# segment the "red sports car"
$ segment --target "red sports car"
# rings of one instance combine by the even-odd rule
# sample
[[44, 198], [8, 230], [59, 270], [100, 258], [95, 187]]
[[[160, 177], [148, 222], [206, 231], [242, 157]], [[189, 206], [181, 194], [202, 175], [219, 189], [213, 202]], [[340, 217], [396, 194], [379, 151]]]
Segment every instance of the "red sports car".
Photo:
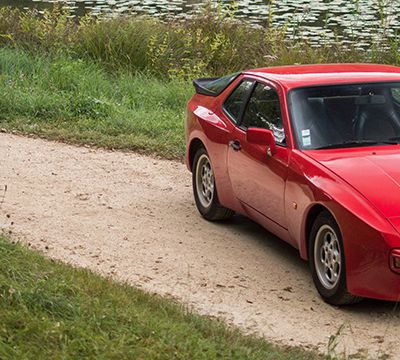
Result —
[[334, 64], [328, 65], [288, 66], [257, 69], [234, 74], [226, 77], [194, 80], [196, 93], [188, 104], [186, 127], [187, 147], [186, 163], [193, 175], [193, 189], [197, 208], [203, 217], [212, 221], [230, 218], [235, 212], [249, 217], [298, 249], [302, 258], [308, 260], [317, 290], [326, 302], [337, 305], [353, 303], [364, 297], [398, 301], [400, 294], [400, 67], [360, 64]]

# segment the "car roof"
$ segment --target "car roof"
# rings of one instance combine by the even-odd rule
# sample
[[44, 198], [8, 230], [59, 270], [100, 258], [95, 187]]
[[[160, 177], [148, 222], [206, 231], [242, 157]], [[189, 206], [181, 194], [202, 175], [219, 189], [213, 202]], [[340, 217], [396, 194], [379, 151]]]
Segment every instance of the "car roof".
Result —
[[243, 74], [254, 75], [279, 83], [288, 90], [299, 87], [351, 83], [381, 82], [400, 81], [400, 67], [388, 65], [370, 64], [357, 64], [328, 64], [306, 65], [279, 66], [255, 69], [244, 72]]

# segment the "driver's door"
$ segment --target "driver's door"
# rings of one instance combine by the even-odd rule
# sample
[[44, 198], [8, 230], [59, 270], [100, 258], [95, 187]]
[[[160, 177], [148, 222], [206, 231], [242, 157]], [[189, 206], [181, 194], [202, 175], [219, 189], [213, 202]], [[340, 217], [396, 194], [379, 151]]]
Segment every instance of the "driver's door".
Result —
[[[288, 167], [288, 150], [286, 146], [284, 129], [278, 92], [272, 84], [257, 82], [254, 86], [242, 116], [237, 127], [232, 131], [228, 152], [228, 170], [234, 193], [243, 206], [266, 217], [283, 228], [287, 229], [287, 223], [285, 217], [284, 196]], [[249, 127], [265, 128], [273, 131], [278, 150], [271, 156], [267, 154], [267, 148], [263, 146], [249, 143], [246, 139], [246, 132]]]

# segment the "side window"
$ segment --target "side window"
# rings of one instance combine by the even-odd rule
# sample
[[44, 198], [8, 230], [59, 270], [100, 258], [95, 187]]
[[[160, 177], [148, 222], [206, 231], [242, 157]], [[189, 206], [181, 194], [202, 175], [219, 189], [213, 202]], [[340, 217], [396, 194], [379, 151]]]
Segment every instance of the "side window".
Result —
[[285, 137], [283, 124], [280, 107], [279, 96], [276, 90], [265, 84], [257, 83], [255, 88], [246, 108], [241, 126], [245, 128], [252, 127], [263, 128], [272, 130], [275, 136], [275, 139], [278, 144], [285, 144]]
[[246, 100], [249, 92], [254, 82], [248, 80], [244, 80], [239, 84], [226, 100], [223, 106], [223, 108], [227, 113], [235, 124], [236, 122], [237, 124], [243, 104]]
[[391, 91], [393, 97], [397, 103], [400, 103], [400, 88], [392, 88]]

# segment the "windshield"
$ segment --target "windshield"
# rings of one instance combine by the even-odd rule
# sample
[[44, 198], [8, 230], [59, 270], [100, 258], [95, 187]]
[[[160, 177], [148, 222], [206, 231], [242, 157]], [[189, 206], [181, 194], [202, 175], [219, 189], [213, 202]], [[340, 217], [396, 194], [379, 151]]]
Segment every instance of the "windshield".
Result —
[[400, 83], [375, 83], [371, 84], [337, 85], [295, 89], [289, 93], [289, 98], [292, 126], [299, 149], [318, 149], [393, 144], [400, 142]]

